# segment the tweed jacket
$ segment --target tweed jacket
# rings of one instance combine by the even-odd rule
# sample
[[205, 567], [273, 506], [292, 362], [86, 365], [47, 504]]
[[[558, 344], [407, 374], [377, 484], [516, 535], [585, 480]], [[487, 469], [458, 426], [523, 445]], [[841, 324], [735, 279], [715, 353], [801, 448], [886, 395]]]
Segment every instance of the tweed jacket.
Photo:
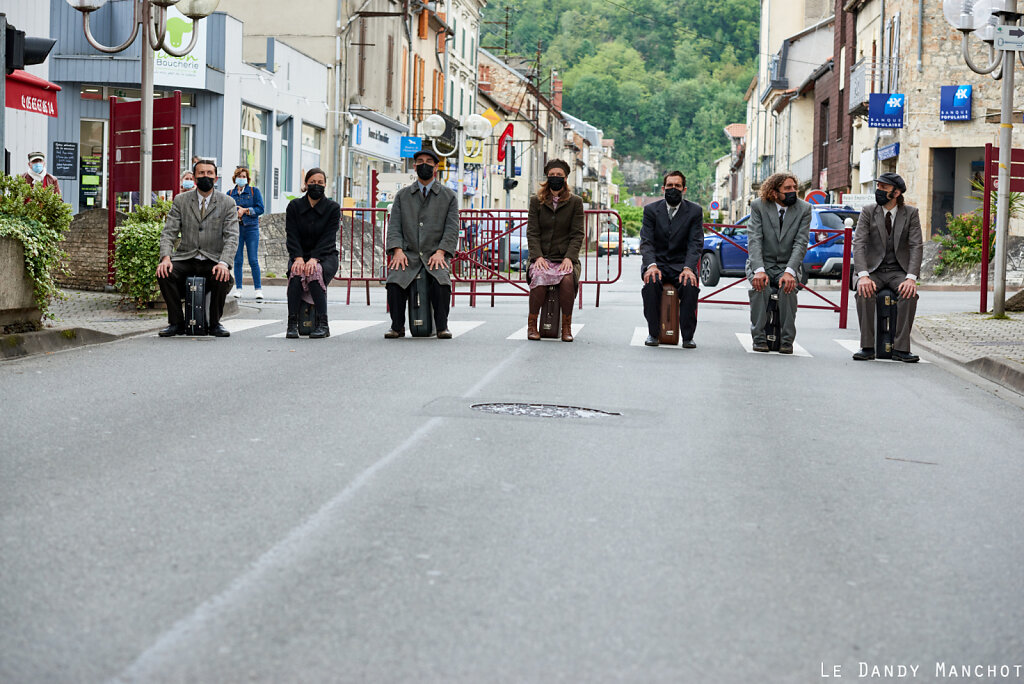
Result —
[[812, 207], [808, 202], [798, 199], [794, 205], [786, 209], [784, 220], [780, 227], [778, 206], [773, 202], [766, 203], [760, 197], [752, 202], [750, 220], [748, 224], [748, 257], [746, 265], [746, 273], [749, 278], [760, 268], [764, 268], [771, 279], [779, 278], [787, 267], [798, 275], [809, 246], [809, 228], [812, 216]]
[[[184, 261], [200, 255], [208, 259], [225, 263], [231, 269], [237, 249], [239, 233], [235, 200], [216, 190], [212, 192], [205, 217], [200, 218], [200, 198], [197, 190], [193, 189], [176, 195], [160, 238], [160, 259], [169, 255], [172, 261]], [[174, 243], [180, 236], [180, 242], [175, 250]]]
[[[885, 227], [885, 209], [875, 204], [868, 204], [862, 208], [853, 240], [853, 263], [857, 272], [865, 271], [872, 272], [878, 269], [885, 257], [888, 236]], [[923, 240], [918, 209], [908, 205], [903, 205], [896, 208], [893, 221], [893, 234], [896, 259], [906, 273], [920, 276], [923, 253]]]
[[[404, 270], [400, 269], [388, 270], [387, 284], [396, 284], [403, 288], [410, 287], [421, 268], [441, 285], [450, 286], [450, 262], [457, 248], [460, 228], [455, 192], [436, 179], [425, 200], [418, 181], [398, 191], [392, 206], [385, 246], [388, 255], [392, 255], [395, 249], [400, 248], [408, 258], [409, 264]], [[439, 249], [443, 250], [449, 262], [445, 267], [431, 270], [426, 267], [428, 259]]]
[[531, 196], [529, 207], [527, 231], [526, 233], [530, 264], [542, 257], [556, 266], [567, 257], [572, 261], [574, 280], [578, 284], [581, 270], [579, 255], [585, 239], [584, 220], [585, 216], [582, 198], [571, 192], [568, 198], [559, 202], [556, 210], [550, 198], [542, 203], [537, 195]]

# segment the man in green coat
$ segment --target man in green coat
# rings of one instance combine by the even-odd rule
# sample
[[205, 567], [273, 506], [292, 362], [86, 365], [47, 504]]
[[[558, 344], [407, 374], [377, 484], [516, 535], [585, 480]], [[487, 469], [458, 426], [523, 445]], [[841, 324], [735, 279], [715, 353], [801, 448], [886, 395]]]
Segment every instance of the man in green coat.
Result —
[[450, 263], [458, 244], [459, 220], [456, 193], [437, 180], [438, 155], [428, 147], [417, 152], [413, 159], [418, 180], [397, 193], [392, 207], [385, 248], [389, 258], [389, 270], [386, 287], [392, 326], [384, 335], [388, 340], [405, 336], [405, 311], [416, 276], [424, 269], [428, 277], [428, 296], [433, 312], [438, 339], [451, 339], [453, 334], [447, 329], [451, 294]]

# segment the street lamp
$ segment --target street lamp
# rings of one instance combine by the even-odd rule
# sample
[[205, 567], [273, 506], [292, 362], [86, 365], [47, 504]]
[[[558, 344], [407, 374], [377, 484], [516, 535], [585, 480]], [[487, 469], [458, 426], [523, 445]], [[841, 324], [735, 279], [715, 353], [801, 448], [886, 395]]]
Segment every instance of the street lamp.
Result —
[[[1017, 0], [944, 0], [943, 7], [945, 17], [953, 27], [962, 32], [962, 55], [967, 66], [977, 74], [992, 74], [993, 78], [1002, 81], [999, 146], [999, 156], [997, 208], [996, 254], [993, 312], [996, 316], [1005, 316], [1005, 291], [1009, 213], [1009, 177], [1011, 158], [1013, 97], [1016, 55], [1013, 49], [995, 49], [996, 26], [1016, 26], [1022, 15], [1017, 12]], [[976, 65], [970, 56], [969, 39], [971, 32], [978, 32], [980, 39], [989, 45], [988, 65], [983, 66]], [[1023, 64], [1024, 53], [1020, 53]]]
[[152, 185], [152, 147], [154, 60], [150, 50], [162, 50], [175, 57], [183, 57], [192, 51], [197, 41], [198, 29], [194, 27], [189, 44], [184, 49], [175, 50], [164, 41], [167, 35], [167, 8], [173, 6], [195, 22], [206, 17], [216, 9], [220, 0], [130, 0], [133, 4], [132, 33], [125, 42], [115, 47], [103, 45], [92, 35], [90, 27], [90, 14], [104, 6], [108, 0], [66, 0], [71, 7], [83, 13], [83, 30], [90, 45], [99, 51], [110, 54], [121, 52], [129, 48], [134, 42], [140, 31], [140, 27], [144, 27], [141, 51], [141, 116], [140, 145], [141, 149], [140, 168], [140, 203], [145, 206], [151, 205]]
[[439, 114], [431, 114], [420, 124], [422, 133], [431, 139], [431, 146], [436, 154], [447, 158], [458, 152], [457, 173], [457, 207], [460, 211], [462, 207], [462, 190], [461, 186], [464, 173], [464, 160], [465, 156], [474, 157], [480, 155], [483, 150], [484, 140], [491, 134], [493, 127], [489, 120], [478, 114], [472, 114], [463, 119], [460, 125], [456, 128], [457, 140], [455, 147], [447, 153], [440, 152], [436, 145], [436, 139], [445, 133], [447, 126], [445, 120]]

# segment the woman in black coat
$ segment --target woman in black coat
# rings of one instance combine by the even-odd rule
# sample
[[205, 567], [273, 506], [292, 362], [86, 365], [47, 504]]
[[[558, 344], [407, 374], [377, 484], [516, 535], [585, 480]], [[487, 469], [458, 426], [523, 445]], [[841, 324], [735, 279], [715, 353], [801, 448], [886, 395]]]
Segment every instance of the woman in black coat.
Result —
[[326, 175], [320, 168], [312, 168], [305, 175], [306, 194], [291, 201], [286, 208], [286, 241], [290, 262], [287, 293], [288, 303], [287, 338], [298, 338], [298, 315], [304, 297], [311, 297], [316, 313], [316, 322], [310, 338], [329, 337], [326, 288], [337, 273], [339, 265], [338, 236], [341, 217], [340, 205], [325, 196]]

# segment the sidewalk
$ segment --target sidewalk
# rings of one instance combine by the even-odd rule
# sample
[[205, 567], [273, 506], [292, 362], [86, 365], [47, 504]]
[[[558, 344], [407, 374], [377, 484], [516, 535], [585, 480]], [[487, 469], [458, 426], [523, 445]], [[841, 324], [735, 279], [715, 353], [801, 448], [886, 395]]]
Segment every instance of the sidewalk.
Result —
[[1024, 313], [1008, 313], [1009, 320], [993, 320], [988, 314], [968, 313], [949, 313], [918, 317], [914, 324], [912, 339], [915, 345], [953, 362], [982, 377], [1020, 393], [1024, 395]]

